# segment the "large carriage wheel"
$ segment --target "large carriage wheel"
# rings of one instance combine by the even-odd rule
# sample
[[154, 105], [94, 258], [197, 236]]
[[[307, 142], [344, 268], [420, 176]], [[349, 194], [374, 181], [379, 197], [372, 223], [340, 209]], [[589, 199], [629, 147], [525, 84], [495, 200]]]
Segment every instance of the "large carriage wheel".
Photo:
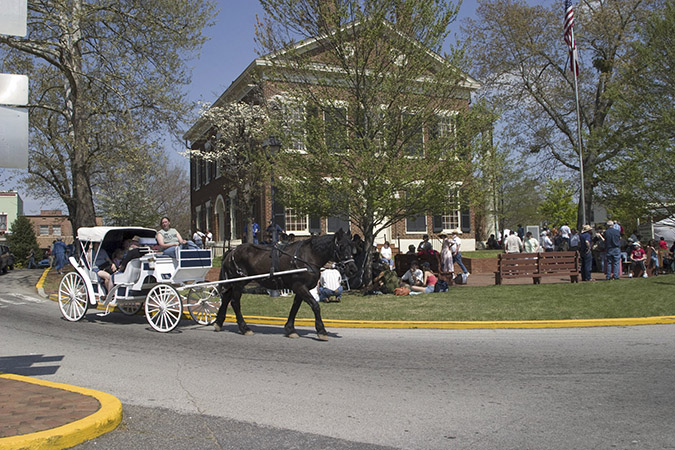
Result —
[[221, 299], [217, 288], [213, 286], [208, 286], [204, 287], [197, 287], [190, 289], [186, 298], [187, 307], [192, 319], [201, 325], [210, 325], [215, 322], [217, 313], [220, 307]]
[[176, 289], [169, 285], [165, 284], [158, 284], [151, 289], [147, 296], [145, 303], [145, 311], [146, 317], [151, 327], [160, 332], [168, 332], [173, 330], [178, 324], [182, 315], [182, 300]]
[[120, 302], [116, 305], [119, 311], [128, 316], [132, 316], [137, 314], [143, 306], [143, 302]]
[[77, 272], [70, 272], [64, 276], [59, 285], [58, 300], [60, 310], [64, 318], [69, 321], [80, 321], [84, 316], [88, 307], [88, 296], [86, 286], [82, 277]]

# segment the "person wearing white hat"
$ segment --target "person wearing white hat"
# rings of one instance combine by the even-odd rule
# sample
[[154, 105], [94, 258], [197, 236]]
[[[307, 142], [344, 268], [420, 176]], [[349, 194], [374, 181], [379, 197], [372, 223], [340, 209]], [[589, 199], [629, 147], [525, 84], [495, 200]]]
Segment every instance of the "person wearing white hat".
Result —
[[553, 243], [551, 239], [550, 239], [546, 230], [545, 230], [541, 232], [540, 240], [540, 244], [542, 248], [543, 248], [545, 252], [549, 252], [553, 251]]

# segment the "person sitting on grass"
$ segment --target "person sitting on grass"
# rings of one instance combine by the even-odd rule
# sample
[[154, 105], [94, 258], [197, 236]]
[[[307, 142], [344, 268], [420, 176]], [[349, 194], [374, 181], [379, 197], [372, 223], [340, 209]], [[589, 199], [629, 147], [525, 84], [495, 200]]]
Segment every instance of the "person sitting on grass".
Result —
[[318, 283], [319, 299], [320, 302], [329, 302], [331, 297], [335, 297], [335, 302], [340, 302], [343, 291], [341, 274], [335, 267], [333, 262], [329, 261], [324, 267], [321, 272], [320, 278]]
[[411, 261], [409, 270], [405, 272], [401, 279], [402, 283], [406, 283], [411, 287], [416, 285], [421, 286], [423, 282], [423, 272], [419, 268], [418, 261]]
[[422, 285], [418, 286], [411, 286], [411, 290], [413, 291], [425, 293], [433, 293], [435, 290], [435, 286], [437, 282], [437, 278], [431, 270], [430, 263], [425, 261], [422, 265], [423, 278], [422, 279]]

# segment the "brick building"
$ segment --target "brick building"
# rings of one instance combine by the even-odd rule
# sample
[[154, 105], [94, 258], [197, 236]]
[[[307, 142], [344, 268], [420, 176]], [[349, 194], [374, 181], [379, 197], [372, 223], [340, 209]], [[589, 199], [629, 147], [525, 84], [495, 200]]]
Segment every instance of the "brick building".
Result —
[[[46, 249], [52, 244], [54, 240], [61, 238], [66, 244], [70, 244], [74, 242], [74, 235], [71, 222], [68, 220], [68, 216], [63, 214], [61, 210], [41, 210], [40, 215], [28, 215], [26, 216], [30, 221], [33, 226], [36, 236], [38, 244], [41, 249]], [[102, 217], [97, 217], [96, 222], [97, 226], [102, 226]]]
[[[241, 242], [244, 232], [245, 217], [237, 209], [235, 199], [238, 193], [228, 184], [228, 180], [222, 175], [216, 162], [192, 157], [190, 163], [191, 205], [192, 228], [212, 230], [215, 242], [235, 245]], [[473, 211], [460, 196], [459, 189], [451, 200], [453, 204], [459, 199], [459, 207], [439, 215], [422, 215], [401, 220], [393, 224], [377, 237], [376, 242], [381, 243], [385, 240], [402, 249], [406, 249], [409, 244], [418, 244], [424, 234], [460, 232], [463, 240], [463, 249], [468, 250], [475, 248], [475, 219]], [[353, 232], [361, 232], [342, 217], [314, 217], [300, 213], [291, 205], [283, 205], [274, 199], [274, 188], [268, 184], [258, 193], [254, 209], [254, 217], [263, 230], [271, 217], [289, 233], [302, 237], [315, 233], [330, 233], [350, 227]], [[266, 101], [288, 92], [289, 85], [279, 81], [270, 73], [268, 55], [253, 61], [217, 99], [213, 106], [219, 106], [235, 102], [255, 103], [261, 92]], [[212, 130], [202, 121], [197, 121], [183, 137], [191, 149], [202, 149], [206, 146]], [[468, 75], [464, 75], [461, 92], [448, 108], [454, 112], [469, 108], [470, 96], [480, 85]], [[316, 49], [302, 41], [295, 50], [312, 52]], [[420, 131], [419, 145], [429, 139], [429, 130]], [[331, 73], [332, 68], [325, 66], [325, 74]], [[440, 250], [440, 241], [434, 241], [434, 246]], [[316, 55], [317, 61], [321, 60], [321, 55]]]

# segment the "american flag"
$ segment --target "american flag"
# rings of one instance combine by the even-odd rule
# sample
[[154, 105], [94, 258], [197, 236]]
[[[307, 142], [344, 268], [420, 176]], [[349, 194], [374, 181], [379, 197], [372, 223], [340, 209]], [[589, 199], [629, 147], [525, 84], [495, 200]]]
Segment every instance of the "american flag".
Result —
[[578, 75], [579, 74], [579, 70], [577, 58], [577, 51], [575, 42], [573, 26], [574, 26], [574, 9], [571, 0], [565, 0], [564, 34], [564, 39], [568, 46], [570, 59], [570, 69]]

